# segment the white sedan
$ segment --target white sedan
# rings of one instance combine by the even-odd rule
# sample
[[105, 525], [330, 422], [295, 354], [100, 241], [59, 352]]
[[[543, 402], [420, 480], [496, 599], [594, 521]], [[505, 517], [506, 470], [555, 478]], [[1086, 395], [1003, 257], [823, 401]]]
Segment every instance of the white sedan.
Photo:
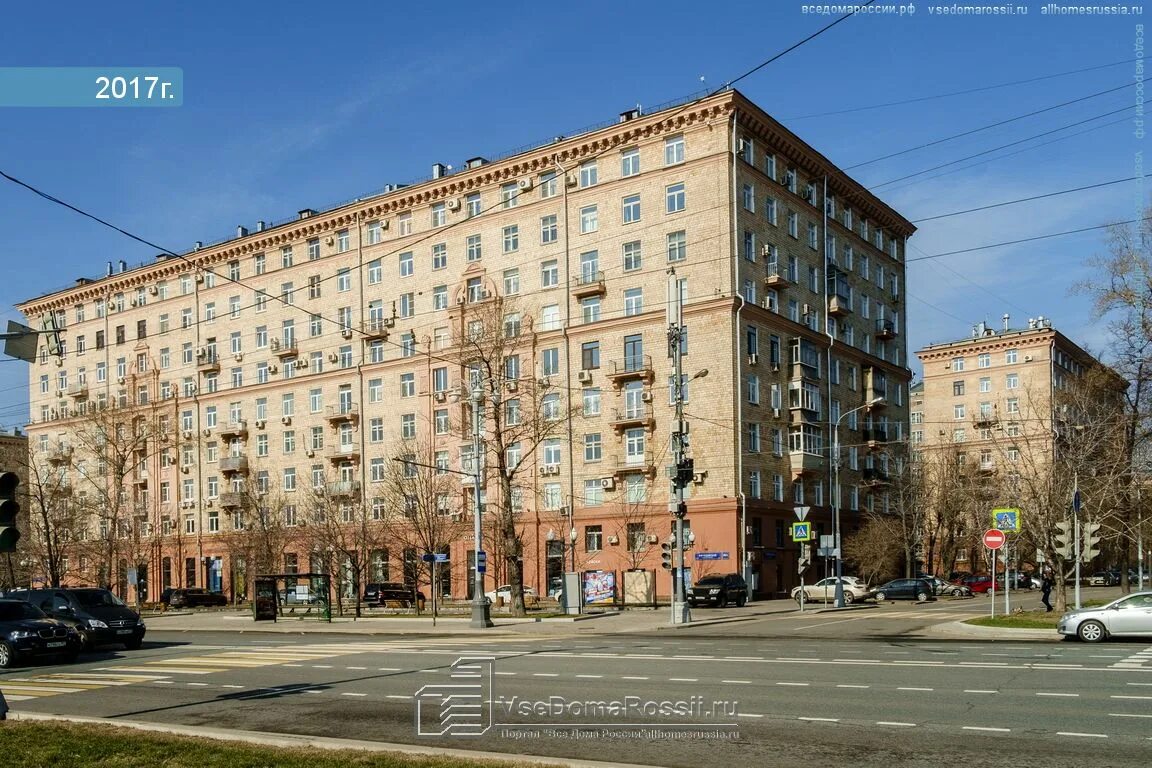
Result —
[[[487, 598], [493, 603], [500, 599], [506, 604], [511, 602], [512, 596], [512, 589], [511, 585], [500, 585], [496, 590], [485, 593]], [[523, 593], [526, 601], [537, 598], [535, 590], [529, 586], [523, 586]]]
[[1152, 636], [1152, 592], [1141, 592], [1125, 596], [1103, 606], [1070, 611], [1060, 618], [1057, 629], [1060, 635], [1074, 636], [1085, 642], [1098, 642], [1112, 636]]
[[[837, 577], [830, 577], [818, 581], [814, 584], [794, 588], [790, 594], [793, 599], [799, 601], [802, 589], [805, 602], [819, 601], [824, 602], [831, 602], [835, 600]], [[865, 599], [870, 595], [871, 591], [866, 583], [855, 577], [844, 576], [840, 577], [843, 588], [844, 601], [846, 604]]]

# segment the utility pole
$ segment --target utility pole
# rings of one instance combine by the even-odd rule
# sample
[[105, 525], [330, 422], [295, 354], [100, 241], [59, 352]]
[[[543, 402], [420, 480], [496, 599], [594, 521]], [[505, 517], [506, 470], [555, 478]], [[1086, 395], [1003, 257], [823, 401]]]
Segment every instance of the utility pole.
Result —
[[686, 624], [692, 620], [686, 599], [684, 579], [685, 555], [684, 517], [686, 513], [684, 489], [693, 476], [693, 461], [685, 456], [687, 445], [687, 430], [684, 417], [684, 382], [682, 366], [682, 344], [684, 336], [682, 297], [681, 285], [674, 269], [668, 269], [669, 279], [667, 313], [669, 350], [673, 360], [673, 372], [676, 427], [672, 437], [675, 466], [673, 473], [669, 511], [675, 517], [672, 623]]
[[482, 550], [482, 504], [480, 499], [482, 480], [482, 455], [480, 406], [482, 401], [482, 382], [478, 377], [471, 382], [470, 399], [472, 414], [473, 467], [474, 533], [474, 584], [470, 628], [489, 628], [493, 626], [490, 616], [490, 608], [483, 590], [483, 581], [486, 570], [486, 554]]

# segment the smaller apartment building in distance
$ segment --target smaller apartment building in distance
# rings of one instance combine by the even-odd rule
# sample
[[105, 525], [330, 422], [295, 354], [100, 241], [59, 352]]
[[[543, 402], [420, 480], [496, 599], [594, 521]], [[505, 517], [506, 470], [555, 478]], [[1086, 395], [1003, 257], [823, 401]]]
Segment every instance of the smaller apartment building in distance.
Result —
[[[980, 536], [991, 524], [991, 511], [996, 506], [1019, 507], [1028, 551], [1018, 554], [1022, 561], [1034, 562], [1037, 547], [1046, 548], [1053, 519], [1061, 519], [1071, 498], [1072, 478], [1048, 478], [1067, 464], [1076, 445], [1091, 453], [1085, 442], [1103, 437], [1086, 435], [1084, 422], [1100, 420], [1100, 414], [1118, 412], [1125, 382], [1052, 326], [1050, 318], [1029, 319], [1025, 328], [1013, 329], [1006, 314], [1000, 329], [979, 322], [968, 338], [926, 346], [916, 352], [923, 365], [923, 380], [911, 388], [911, 440], [930, 491], [937, 493], [926, 528], [925, 559], [946, 576], [950, 570], [984, 572], [990, 568]], [[1092, 385], [1090, 371], [1101, 376]], [[1051, 489], [1046, 499], [1040, 489]]]
[[[302, 210], [294, 221], [238, 230], [236, 238], [130, 269], [125, 266], [22, 304], [29, 318], [54, 317], [63, 331], [60, 355], [45, 347], [30, 372], [32, 459], [49, 467], [60, 499], [92, 513], [79, 531], [69, 579], [109, 582], [126, 594], [132, 567], [152, 599], [163, 587], [195, 584], [244, 596], [255, 572], [344, 571], [345, 554], [357, 549], [365, 581], [411, 579], [420, 556], [433, 547], [449, 554], [444, 592], [463, 598], [471, 586], [472, 449], [470, 383], [482, 380], [488, 579], [506, 582], [501, 542], [487, 527], [501, 503], [515, 510], [526, 583], [544, 591], [566, 570], [655, 570], [658, 594], [670, 591], [659, 553], [673, 526], [668, 510], [674, 403], [666, 305], [676, 289], [684, 299], [686, 405], [695, 473], [686, 510], [696, 544], [687, 557], [694, 573], [746, 571], [761, 596], [783, 595], [796, 581], [797, 546], [786, 536], [795, 505], [811, 506], [810, 520], [829, 529], [829, 424], [876, 396], [886, 400], [841, 424], [847, 459], [841, 478], [845, 528], [852, 530], [861, 510], [887, 504], [884, 486], [862, 473], [883, 461], [883, 442], [905, 434], [908, 373], [904, 329], [904, 246], [912, 225], [735, 90], [644, 115], [630, 110], [616, 123], [498, 160], [475, 158], [452, 172], [437, 164], [432, 180], [387, 190], [325, 212]], [[412, 539], [391, 524], [399, 517], [415, 518], [419, 500], [394, 490], [397, 467], [416, 474], [422, 464], [438, 469], [435, 511], [445, 519], [437, 542]], [[510, 483], [496, 483], [493, 473], [514, 468]]]

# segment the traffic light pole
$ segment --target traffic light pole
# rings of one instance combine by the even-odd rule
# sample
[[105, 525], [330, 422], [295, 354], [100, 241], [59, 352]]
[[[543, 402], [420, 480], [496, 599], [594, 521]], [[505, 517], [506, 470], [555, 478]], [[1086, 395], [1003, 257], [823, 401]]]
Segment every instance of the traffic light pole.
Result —
[[1081, 607], [1081, 529], [1079, 517], [1081, 499], [1078, 484], [1078, 471], [1074, 475], [1073, 511], [1074, 527], [1073, 535], [1074, 539], [1074, 593], [1075, 607], [1078, 611]]
[[692, 620], [685, 592], [685, 548], [684, 519], [686, 508], [684, 489], [687, 481], [691, 480], [691, 470], [685, 456], [687, 440], [684, 412], [684, 387], [682, 357], [683, 323], [682, 292], [674, 269], [669, 269], [668, 342], [674, 365], [673, 373], [674, 383], [676, 428], [673, 441], [675, 467], [672, 479], [672, 499], [669, 505], [675, 520], [675, 527], [672, 611], [672, 624], [686, 624]]

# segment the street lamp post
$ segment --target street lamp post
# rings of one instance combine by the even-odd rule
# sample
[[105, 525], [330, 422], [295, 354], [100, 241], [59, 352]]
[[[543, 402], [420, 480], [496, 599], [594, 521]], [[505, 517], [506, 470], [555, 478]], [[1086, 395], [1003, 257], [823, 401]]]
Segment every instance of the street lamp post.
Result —
[[482, 562], [482, 506], [480, 497], [482, 480], [481, 441], [481, 421], [480, 408], [482, 396], [482, 383], [477, 379], [472, 385], [470, 393], [472, 412], [473, 467], [474, 533], [474, 583], [470, 627], [475, 628], [489, 628], [493, 626], [488, 602], [483, 590], [483, 579], [487, 564]]
[[841, 461], [840, 454], [839, 429], [841, 421], [846, 417], [859, 411], [868, 409], [883, 401], [884, 397], [876, 397], [866, 403], [841, 414], [834, 423], [832, 452], [833, 484], [832, 490], [833, 513], [833, 544], [835, 555], [835, 607], [840, 608], [845, 607], [842, 579], [842, 562], [840, 508], [840, 485], [839, 478]]

